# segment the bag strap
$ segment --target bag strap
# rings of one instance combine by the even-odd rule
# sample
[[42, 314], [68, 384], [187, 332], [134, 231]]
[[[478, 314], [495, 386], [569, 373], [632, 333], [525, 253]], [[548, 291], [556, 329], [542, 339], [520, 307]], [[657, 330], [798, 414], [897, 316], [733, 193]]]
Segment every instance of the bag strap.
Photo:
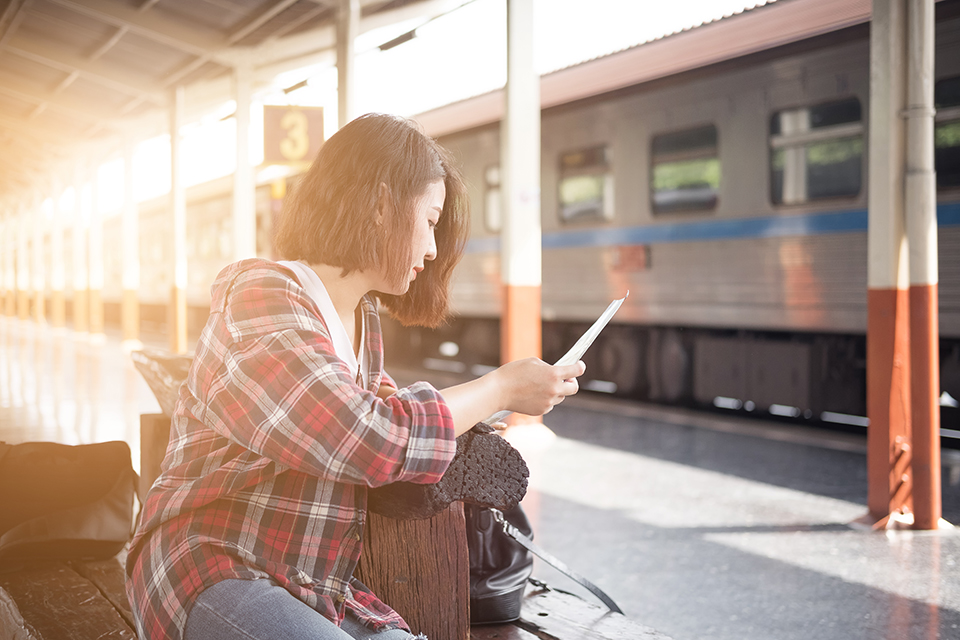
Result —
[[613, 612], [623, 614], [622, 610], [609, 596], [593, 583], [571, 569], [563, 562], [537, 545], [529, 538], [508, 522], [501, 511], [491, 508], [492, 513], [495, 519], [502, 527], [505, 534], [516, 541], [528, 550], [588, 590], [603, 602]]

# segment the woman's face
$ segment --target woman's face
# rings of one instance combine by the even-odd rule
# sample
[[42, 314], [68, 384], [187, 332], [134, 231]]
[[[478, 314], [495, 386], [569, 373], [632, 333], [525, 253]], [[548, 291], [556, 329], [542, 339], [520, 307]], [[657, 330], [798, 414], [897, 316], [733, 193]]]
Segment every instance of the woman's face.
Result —
[[436, 258], [437, 250], [434, 230], [439, 221], [443, 208], [445, 197], [445, 185], [443, 180], [438, 180], [428, 184], [424, 194], [414, 202], [414, 222], [411, 241], [412, 250], [410, 254], [411, 262], [401, 281], [379, 291], [394, 295], [401, 295], [407, 292], [411, 283], [425, 267], [425, 263]]

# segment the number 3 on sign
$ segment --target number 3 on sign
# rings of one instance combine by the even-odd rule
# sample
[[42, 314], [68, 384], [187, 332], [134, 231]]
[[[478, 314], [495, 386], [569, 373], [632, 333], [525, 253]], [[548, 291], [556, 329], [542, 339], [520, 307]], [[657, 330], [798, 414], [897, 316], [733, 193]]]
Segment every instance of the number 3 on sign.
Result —
[[303, 159], [309, 150], [308, 119], [305, 113], [301, 111], [292, 110], [286, 112], [282, 117], [280, 124], [286, 135], [280, 142], [280, 151], [284, 158], [294, 161]]

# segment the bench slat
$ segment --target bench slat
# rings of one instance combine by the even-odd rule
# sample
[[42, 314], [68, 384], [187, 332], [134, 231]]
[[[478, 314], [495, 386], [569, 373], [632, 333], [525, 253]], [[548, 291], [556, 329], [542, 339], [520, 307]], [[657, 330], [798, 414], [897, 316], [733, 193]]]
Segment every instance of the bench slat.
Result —
[[561, 640], [670, 640], [667, 636], [645, 626], [635, 623], [621, 614], [611, 612], [604, 607], [590, 603], [574, 595], [546, 588], [538, 588], [530, 586], [525, 595], [521, 612], [521, 618], [516, 625], [530, 632], [537, 638], [554, 638]]
[[[15, 611], [4, 611], [1, 626], [13, 626], [19, 616], [25, 630], [29, 630], [33, 637], [44, 640], [136, 640], [135, 632], [94, 584], [63, 563], [54, 563], [0, 575], [0, 588], [8, 594], [3, 600], [14, 604]], [[24, 635], [24, 640], [32, 640], [31, 635]]]
[[125, 582], [126, 578], [123, 563], [127, 551], [122, 551], [120, 557], [105, 560], [84, 562], [82, 561], [70, 562], [70, 566], [81, 576], [90, 581], [110, 603], [131, 629], [135, 629], [135, 624], [131, 607], [125, 591]]
[[475, 626], [471, 628], [470, 637], [471, 640], [542, 640], [540, 636], [536, 636], [512, 624], [502, 624], [498, 625], [493, 625]]

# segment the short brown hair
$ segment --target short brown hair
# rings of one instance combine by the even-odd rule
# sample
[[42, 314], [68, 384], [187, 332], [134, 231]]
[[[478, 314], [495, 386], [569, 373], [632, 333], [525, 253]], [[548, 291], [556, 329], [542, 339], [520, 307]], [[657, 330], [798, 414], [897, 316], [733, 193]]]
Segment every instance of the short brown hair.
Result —
[[[453, 271], [462, 256], [468, 231], [468, 203], [464, 181], [448, 153], [409, 120], [384, 114], [367, 114], [348, 123], [324, 143], [313, 163], [285, 202], [273, 243], [282, 258], [342, 267], [344, 276], [354, 271], [381, 270], [391, 279], [401, 278], [411, 264], [412, 243], [401, 240], [413, 237], [414, 205], [433, 181], [444, 180], [445, 201], [435, 233], [438, 257], [428, 262], [405, 294], [397, 296], [382, 294], [378, 297], [391, 314], [404, 325], [440, 326], [448, 316], [449, 286]], [[378, 207], [381, 183], [389, 189], [397, 216], [378, 225]]]

